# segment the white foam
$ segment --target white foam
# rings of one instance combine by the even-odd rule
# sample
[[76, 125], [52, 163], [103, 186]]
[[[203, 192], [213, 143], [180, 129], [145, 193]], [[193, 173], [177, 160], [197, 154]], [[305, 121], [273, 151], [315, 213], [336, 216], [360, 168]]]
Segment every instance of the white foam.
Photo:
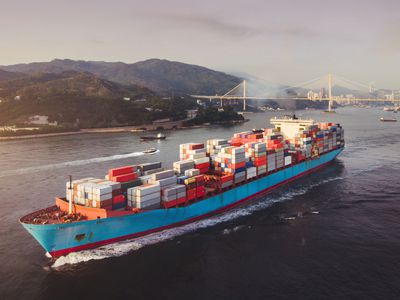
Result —
[[[99, 248], [72, 253], [59, 258], [53, 263], [52, 268], [59, 268], [65, 265], [71, 265], [94, 260], [99, 260], [112, 257], [117, 257], [125, 255], [130, 252], [138, 250], [146, 246], [152, 245], [169, 240], [187, 233], [200, 229], [209, 227], [241, 217], [253, 214], [252, 213], [266, 208], [277, 202], [282, 202], [291, 199], [296, 196], [304, 194], [311, 189], [317, 186], [333, 181], [343, 179], [343, 177], [336, 177], [320, 181], [316, 183], [286, 191], [280, 196], [276, 197], [266, 196], [261, 196], [258, 201], [248, 206], [240, 207], [229, 211], [223, 214], [195, 222], [179, 227], [169, 229], [142, 237], [134, 239], [103, 246]], [[236, 231], [242, 228], [242, 226], [236, 226], [231, 230], [223, 231], [224, 234], [228, 234], [232, 231]]]
[[89, 159], [72, 161], [53, 164], [44, 165], [24, 168], [14, 170], [10, 170], [2, 172], [0, 172], [0, 178], [3, 177], [15, 175], [22, 174], [32, 173], [47, 170], [61, 168], [73, 166], [78, 166], [96, 163], [122, 159], [144, 155], [144, 152], [133, 152], [133, 153], [114, 155], [110, 156], [93, 158]]

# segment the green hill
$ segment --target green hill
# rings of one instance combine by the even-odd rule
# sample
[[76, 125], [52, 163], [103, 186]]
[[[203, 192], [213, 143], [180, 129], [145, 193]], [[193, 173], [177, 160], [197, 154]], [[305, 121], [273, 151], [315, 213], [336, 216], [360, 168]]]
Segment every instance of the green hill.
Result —
[[0, 69], [0, 82], [3, 81], [13, 80], [14, 79], [21, 78], [27, 75], [17, 72], [13, 72], [7, 71]]
[[123, 125], [137, 125], [161, 118], [183, 119], [186, 115], [184, 109], [195, 106], [194, 100], [180, 99], [162, 99], [149, 89], [135, 85], [126, 86], [99, 78], [92, 74], [73, 71], [68, 71], [57, 74], [49, 73], [39, 73], [19, 79], [0, 82], [0, 125], [22, 123], [30, 116], [37, 114], [49, 116], [50, 121], [54, 121], [67, 126], [75, 125], [81, 127], [103, 127]]
[[170, 94], [174, 93], [181, 94], [220, 94], [224, 93], [240, 82], [240, 78], [200, 66], [165, 60], [156, 59], [152, 59], [130, 64], [118, 62], [80, 61], [65, 59], [56, 59], [49, 62], [44, 62], [6, 66], [2, 66], [1, 68], [8, 71], [32, 74], [39, 72], [58, 73], [71, 70], [82, 72], [90, 72], [103, 79], [126, 85], [139, 85], [150, 89], [159, 93]]

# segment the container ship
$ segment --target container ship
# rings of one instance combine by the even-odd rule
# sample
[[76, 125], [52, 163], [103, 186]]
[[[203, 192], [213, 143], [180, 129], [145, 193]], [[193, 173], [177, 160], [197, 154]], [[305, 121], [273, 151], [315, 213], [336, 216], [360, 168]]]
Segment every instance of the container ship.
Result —
[[22, 225], [53, 258], [71, 253], [145, 235], [191, 222], [220, 213], [251, 200], [277, 187], [314, 171], [326, 165], [336, 158], [344, 148], [344, 131], [340, 124], [332, 123], [319, 123], [309, 120], [285, 117], [270, 119], [275, 128], [267, 128], [260, 130], [236, 133], [229, 139], [210, 139], [204, 143], [191, 143], [181, 144], [179, 148], [179, 161], [173, 162], [171, 168], [164, 168], [160, 162], [148, 163], [120, 167], [109, 170], [104, 179], [86, 178], [66, 181], [66, 197], [56, 197], [53, 206], [29, 214], [19, 219]]

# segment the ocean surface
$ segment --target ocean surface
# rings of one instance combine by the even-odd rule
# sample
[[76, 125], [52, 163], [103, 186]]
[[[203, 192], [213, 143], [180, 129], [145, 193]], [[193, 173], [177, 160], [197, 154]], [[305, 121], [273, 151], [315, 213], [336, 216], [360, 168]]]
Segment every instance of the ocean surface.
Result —
[[[215, 217], [148, 236], [66, 256], [55, 260], [49, 259], [42, 248], [19, 224], [19, 218], [28, 213], [54, 204], [54, 195], [65, 195], [65, 182], [70, 174], [75, 178], [91, 176], [103, 177], [109, 168], [129, 164], [154, 161], [171, 162], [178, 159], [178, 144], [186, 142], [201, 142], [214, 137], [229, 138], [234, 132], [268, 126], [270, 117], [284, 113], [271, 112], [247, 115], [249, 122], [234, 126], [220, 126], [167, 132], [167, 141], [140, 142], [139, 135], [131, 133], [102, 133], [0, 142], [0, 299], [265, 299], [400, 299], [400, 123], [382, 123], [378, 117], [396, 115], [379, 109], [341, 108], [334, 114], [324, 114], [319, 111], [301, 111], [297, 113], [315, 120], [339, 122], [345, 128], [346, 149], [332, 164], [311, 175], [284, 186], [248, 204]], [[160, 151], [152, 155], [143, 155], [140, 151], [156, 146]], [[293, 217], [291, 221], [281, 222], [285, 217]]]

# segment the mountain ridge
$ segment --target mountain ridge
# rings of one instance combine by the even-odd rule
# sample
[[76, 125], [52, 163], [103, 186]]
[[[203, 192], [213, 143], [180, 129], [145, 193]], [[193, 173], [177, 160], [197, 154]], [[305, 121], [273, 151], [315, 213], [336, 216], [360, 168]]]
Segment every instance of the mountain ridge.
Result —
[[55, 59], [49, 62], [38, 62], [5, 66], [0, 66], [0, 69], [7, 71], [33, 74], [38, 72], [59, 73], [70, 70], [82, 72], [89, 72], [103, 79], [116, 82], [125, 85], [140, 85], [156, 92], [164, 94], [168, 93], [189, 94], [220, 94], [228, 90], [241, 81], [241, 78], [218, 71], [212, 70], [201, 66], [163, 59], [150, 59], [130, 64], [122, 62], [91, 61], [64, 59]]

